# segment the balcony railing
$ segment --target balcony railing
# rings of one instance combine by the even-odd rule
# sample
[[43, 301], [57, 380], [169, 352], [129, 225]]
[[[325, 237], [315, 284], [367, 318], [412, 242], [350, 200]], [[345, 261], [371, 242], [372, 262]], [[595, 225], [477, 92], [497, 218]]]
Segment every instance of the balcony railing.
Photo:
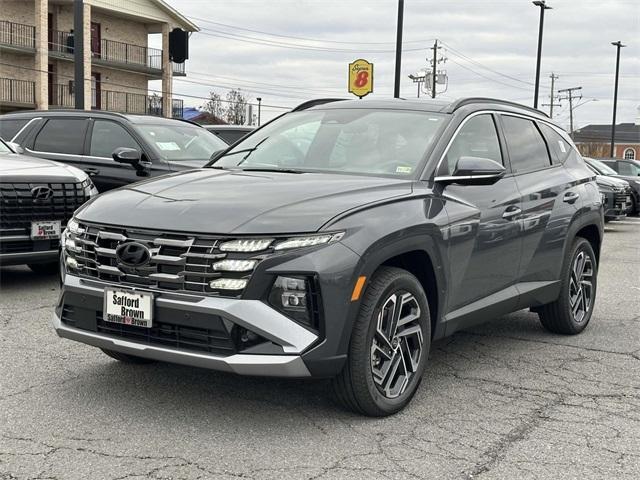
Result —
[[[93, 88], [92, 91], [92, 108], [101, 110], [133, 114], [163, 116], [162, 97], [154, 95], [150, 95]], [[49, 102], [51, 106], [59, 108], [73, 108], [75, 104], [73, 86], [73, 82], [68, 83], [52, 85]], [[172, 104], [172, 114], [174, 118], [182, 118], [183, 112], [183, 100], [179, 99], [173, 99]]]
[[21, 24], [2, 20], [4, 21], [0, 21], [0, 44], [8, 45], [16, 47], [28, 48], [35, 49], [35, 27], [29, 25]]
[[34, 105], [35, 103], [35, 82], [6, 78], [0, 78], [0, 103]]

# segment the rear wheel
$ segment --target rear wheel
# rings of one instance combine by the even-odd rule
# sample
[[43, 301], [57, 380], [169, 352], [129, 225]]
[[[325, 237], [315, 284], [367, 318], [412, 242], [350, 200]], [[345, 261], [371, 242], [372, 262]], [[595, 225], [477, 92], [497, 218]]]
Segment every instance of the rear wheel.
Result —
[[557, 300], [540, 308], [538, 312], [541, 323], [550, 332], [569, 335], [580, 333], [585, 329], [592, 315], [596, 297], [597, 283], [597, 266], [596, 257], [591, 245], [586, 239], [578, 237], [574, 242], [568, 262], [564, 265], [560, 296]]
[[59, 264], [58, 260], [53, 262], [41, 263], [32, 264], [28, 264], [28, 266], [34, 273], [41, 274], [50, 275], [58, 273]]
[[365, 292], [353, 330], [347, 362], [343, 370], [333, 381], [334, 390], [339, 401], [348, 408], [361, 414], [380, 417], [390, 415], [402, 409], [409, 403], [420, 384], [428, 356], [430, 343], [430, 316], [427, 298], [419, 281], [407, 271], [390, 267], [382, 267], [374, 274]]
[[145, 364], [154, 363], [154, 360], [142, 357], [135, 356], [120, 352], [103, 348], [102, 350], [105, 354], [114, 359], [124, 363], [131, 364]]

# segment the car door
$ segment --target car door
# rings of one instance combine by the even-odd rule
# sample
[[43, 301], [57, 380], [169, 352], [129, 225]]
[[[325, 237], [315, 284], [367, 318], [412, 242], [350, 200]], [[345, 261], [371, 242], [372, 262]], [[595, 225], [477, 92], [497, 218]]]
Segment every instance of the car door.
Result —
[[567, 232], [572, 220], [582, 203], [584, 185], [563, 166], [566, 160], [577, 152], [551, 125], [521, 116], [504, 113], [500, 117], [512, 169], [521, 197], [522, 212], [521, 219], [522, 253], [519, 260], [517, 275], [521, 306], [528, 306], [533, 298], [538, 304], [554, 300]]
[[90, 123], [87, 139], [85, 162], [86, 166], [85, 170], [91, 177], [98, 190], [102, 192], [145, 179], [146, 177], [139, 176], [135, 169], [131, 165], [116, 162], [112, 155], [115, 149], [122, 147], [136, 149], [141, 155], [145, 154], [140, 144], [129, 130], [122, 124], [113, 120], [100, 118], [93, 118]]
[[462, 185], [453, 183], [445, 186], [442, 193], [449, 218], [449, 226], [445, 235], [448, 239], [449, 249], [450, 278], [446, 319], [448, 333], [480, 320], [484, 317], [499, 315], [512, 310], [517, 302], [517, 294], [514, 287], [521, 248], [519, 235], [520, 195], [503, 153], [504, 147], [499, 137], [494, 115], [489, 112], [468, 116], [458, 129], [447, 149], [438, 170], [438, 176], [452, 175], [458, 160], [461, 156], [486, 157], [504, 165], [508, 173], [492, 185]]
[[76, 116], [68, 116], [66, 117], [48, 117], [40, 124], [38, 129], [30, 135], [24, 147], [28, 153], [39, 157], [57, 161], [85, 170], [86, 166], [83, 157], [88, 122], [87, 118]]

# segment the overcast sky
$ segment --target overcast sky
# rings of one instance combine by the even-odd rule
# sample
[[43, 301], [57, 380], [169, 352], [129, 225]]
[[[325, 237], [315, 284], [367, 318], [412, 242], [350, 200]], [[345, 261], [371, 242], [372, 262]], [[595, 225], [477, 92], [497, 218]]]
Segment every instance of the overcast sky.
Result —
[[[375, 64], [374, 97], [391, 97], [393, 93], [394, 56], [397, 8], [397, 0], [167, 0], [170, 4], [198, 25], [202, 31], [191, 36], [186, 79], [174, 79], [174, 94], [189, 106], [200, 106], [205, 100], [189, 97], [205, 97], [211, 89], [223, 95], [231, 88], [240, 87], [250, 99], [263, 97], [263, 104], [290, 107], [307, 99], [328, 96], [347, 97], [347, 64], [360, 56]], [[418, 89], [407, 76], [427, 66], [426, 57], [432, 55], [430, 48], [436, 38], [444, 44], [441, 53], [449, 59], [444, 65], [449, 79], [448, 90], [438, 98], [451, 99], [463, 96], [490, 96], [532, 104], [539, 15], [539, 9], [528, 0], [406, 0], [401, 97], [415, 97]], [[575, 128], [591, 123], [607, 123], [611, 121], [616, 48], [609, 43], [620, 39], [629, 46], [622, 49], [618, 112], [618, 122], [634, 122], [640, 105], [640, 0], [547, 0], [552, 9], [545, 16], [540, 103], [549, 103], [550, 73], [557, 73], [556, 89], [582, 86], [583, 102], [595, 98], [574, 111]], [[562, 107], [555, 108], [554, 117], [568, 128], [568, 101], [561, 101]], [[263, 107], [263, 120], [283, 110]]]

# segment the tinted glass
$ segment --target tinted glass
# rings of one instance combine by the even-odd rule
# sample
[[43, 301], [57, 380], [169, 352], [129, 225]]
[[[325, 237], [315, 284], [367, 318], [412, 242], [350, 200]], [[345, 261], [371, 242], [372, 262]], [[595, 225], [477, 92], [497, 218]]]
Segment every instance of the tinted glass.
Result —
[[515, 172], [520, 172], [533, 170], [545, 167], [551, 164], [546, 145], [538, 129], [533, 121], [518, 117], [502, 115], [503, 125], [511, 163], [512, 170]]
[[539, 126], [547, 141], [551, 155], [553, 164], [564, 163], [571, 154], [572, 150], [573, 150], [569, 143], [564, 140], [560, 134], [556, 132], [553, 128], [543, 123], [538, 123]]
[[630, 162], [618, 162], [618, 170], [621, 175], [632, 176], [640, 176], [640, 168], [634, 164]]
[[70, 119], [54, 119], [48, 120], [35, 139], [34, 148], [35, 151], [58, 153], [65, 153], [79, 155], [83, 154], [83, 147], [86, 129], [88, 121], [85, 119]]
[[245, 131], [235, 131], [230, 130], [226, 131], [220, 131], [215, 133], [228, 144], [232, 144], [239, 140], [245, 136], [249, 133]]
[[500, 146], [496, 129], [492, 116], [488, 114], [484, 114], [473, 117], [467, 121], [457, 134], [448, 151], [444, 161], [440, 168], [438, 175], [450, 175], [455, 172], [455, 168], [460, 157], [466, 156], [488, 158], [497, 162], [503, 164]]
[[228, 147], [225, 142], [202, 127], [176, 121], [163, 124], [145, 124], [137, 125], [137, 130], [150, 144], [155, 146], [162, 158], [168, 161], [199, 160], [203, 165], [209, 161], [213, 153]]
[[603, 162], [593, 159], [589, 159], [588, 162], [589, 163], [597, 170], [599, 174], [606, 175], [615, 175], [619, 172], [616, 172], [612, 167], [611, 169], [611, 165], [606, 164]]
[[0, 138], [6, 141], [11, 141], [12, 139], [20, 130], [23, 127], [28, 123], [28, 119], [0, 119]]
[[123, 127], [115, 122], [103, 120], [95, 120], [91, 136], [90, 156], [111, 157], [114, 150], [120, 147], [132, 148], [140, 151], [139, 145]]
[[428, 149], [439, 130], [448, 119], [447, 115], [428, 112], [364, 109], [334, 109], [293, 112], [281, 117], [243, 140], [214, 164], [218, 167], [229, 167], [271, 169], [292, 169], [302, 171], [314, 171], [396, 176], [403, 177], [415, 175]]

